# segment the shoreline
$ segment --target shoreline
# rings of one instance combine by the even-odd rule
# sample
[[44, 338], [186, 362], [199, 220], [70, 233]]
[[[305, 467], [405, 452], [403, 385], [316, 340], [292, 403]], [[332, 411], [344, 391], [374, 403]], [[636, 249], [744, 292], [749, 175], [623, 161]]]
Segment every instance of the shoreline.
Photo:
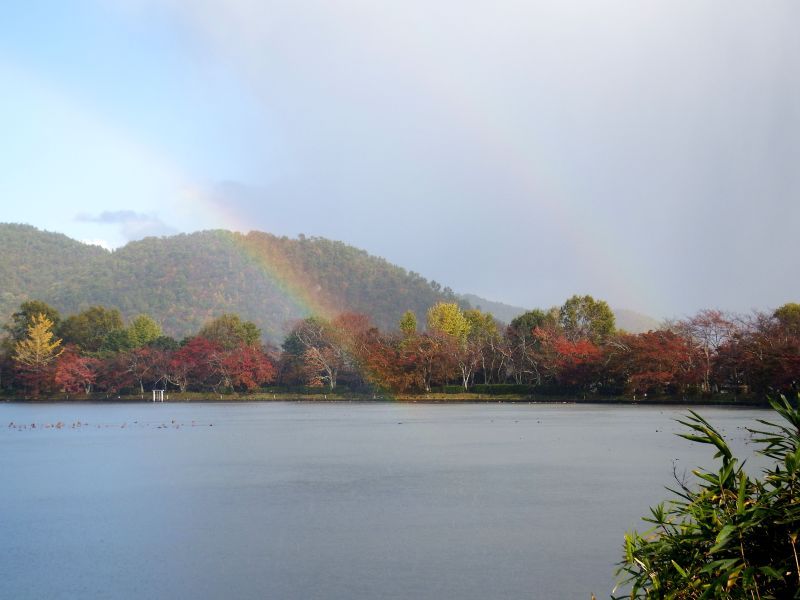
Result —
[[[257, 393], [249, 394], [212, 395], [188, 392], [184, 393], [171, 393], [165, 396], [164, 403], [238, 403], [261, 402], [346, 403], [368, 404], [373, 403], [440, 404], [545, 404], [625, 405], [648, 406], [720, 406], [749, 408], [768, 407], [767, 399], [733, 397], [727, 398], [678, 398], [660, 397], [644, 400], [621, 397], [599, 397], [595, 396], [579, 398], [573, 397], [524, 395], [448, 394], [350, 394]], [[71, 403], [112, 404], [154, 403], [147, 395], [129, 395], [113, 397], [92, 394], [69, 397], [45, 397], [34, 399], [19, 397], [0, 397], [2, 403], [59, 404]]]

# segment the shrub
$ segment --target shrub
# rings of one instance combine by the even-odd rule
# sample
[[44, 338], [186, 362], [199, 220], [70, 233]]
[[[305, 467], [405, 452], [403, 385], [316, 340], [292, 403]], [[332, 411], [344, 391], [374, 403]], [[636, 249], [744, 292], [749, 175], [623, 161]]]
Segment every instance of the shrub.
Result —
[[691, 488], [679, 481], [679, 490], [671, 490], [678, 498], [650, 509], [652, 515], [644, 520], [653, 524], [653, 528], [644, 535], [634, 532], [625, 536], [624, 556], [619, 569], [620, 585], [630, 589], [628, 594], [616, 598], [677, 599], [800, 599], [800, 567], [797, 544], [800, 531], [800, 411], [782, 396], [779, 401], [770, 399], [770, 404], [785, 422], [781, 424], [760, 420], [767, 430], [750, 430], [762, 454], [775, 460], [776, 466], [765, 470], [761, 479], [748, 477], [720, 434], [698, 414], [691, 411], [686, 421], [679, 421], [690, 429], [691, 433], [681, 434], [686, 439], [715, 446], [715, 458], [721, 462], [717, 471], [695, 470], [696, 486]]

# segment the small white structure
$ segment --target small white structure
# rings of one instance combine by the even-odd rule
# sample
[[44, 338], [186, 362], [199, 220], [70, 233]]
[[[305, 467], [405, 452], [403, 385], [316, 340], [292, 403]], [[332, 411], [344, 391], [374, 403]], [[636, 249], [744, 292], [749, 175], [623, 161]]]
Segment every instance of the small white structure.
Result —
[[153, 402], [163, 402], [164, 400], [164, 390], [153, 390]]

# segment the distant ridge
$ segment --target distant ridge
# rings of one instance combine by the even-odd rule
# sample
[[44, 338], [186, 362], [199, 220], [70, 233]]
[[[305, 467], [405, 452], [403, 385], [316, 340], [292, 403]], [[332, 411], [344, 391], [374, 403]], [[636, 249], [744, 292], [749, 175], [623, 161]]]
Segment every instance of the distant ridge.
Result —
[[510, 323], [513, 319], [529, 310], [529, 309], [489, 300], [473, 294], [461, 294], [460, 296], [465, 302], [469, 303], [472, 307], [481, 309], [483, 311], [491, 313], [496, 319], [506, 324]]

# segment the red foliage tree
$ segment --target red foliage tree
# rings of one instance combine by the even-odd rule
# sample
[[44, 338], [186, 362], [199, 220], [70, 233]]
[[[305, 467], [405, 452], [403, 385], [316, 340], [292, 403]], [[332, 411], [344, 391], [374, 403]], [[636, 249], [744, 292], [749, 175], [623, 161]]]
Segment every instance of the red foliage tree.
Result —
[[69, 346], [56, 360], [54, 374], [54, 382], [57, 388], [68, 396], [72, 394], [85, 393], [90, 393], [96, 379], [99, 362], [96, 358], [82, 357], [74, 346]]
[[569, 387], [575, 387], [586, 390], [594, 387], [600, 379], [600, 367], [603, 354], [600, 347], [588, 339], [579, 339], [572, 341], [563, 336], [558, 336], [552, 340], [552, 351], [555, 356], [556, 376], [559, 383]]
[[274, 381], [276, 373], [275, 367], [272, 361], [260, 347], [242, 345], [232, 350], [212, 355], [213, 372], [219, 376], [219, 381], [221, 386], [247, 391], [251, 391], [263, 385]]
[[166, 377], [168, 382], [178, 387], [181, 392], [185, 392], [189, 386], [195, 386], [214, 385], [214, 363], [223, 352], [222, 346], [205, 338], [197, 336], [191, 339], [184, 345], [173, 353], [168, 361]]
[[608, 347], [608, 372], [626, 388], [635, 393], [654, 393], [666, 392], [670, 387], [675, 391], [683, 391], [686, 385], [696, 380], [697, 376], [694, 350], [687, 339], [671, 331], [651, 331], [646, 333], [633, 335], [629, 334], [618, 336]]

